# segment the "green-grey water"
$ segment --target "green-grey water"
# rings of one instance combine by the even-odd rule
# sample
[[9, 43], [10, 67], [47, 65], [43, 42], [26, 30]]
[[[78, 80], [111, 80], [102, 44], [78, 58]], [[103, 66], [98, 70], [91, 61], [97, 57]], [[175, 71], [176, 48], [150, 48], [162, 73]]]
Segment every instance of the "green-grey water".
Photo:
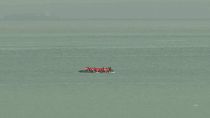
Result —
[[[210, 100], [210, 65], [209, 61], [210, 57], [210, 20], [206, 19], [102, 19], [74, 19], [72, 20], [44, 20], [32, 21], [28, 20], [24, 21], [0, 21], [0, 30], [0, 117], [5, 118], [103, 118], [209, 118]], [[93, 66], [97, 67], [112, 66], [116, 73], [112, 74], [101, 74], [79, 73], [78, 70], [86, 66]]]

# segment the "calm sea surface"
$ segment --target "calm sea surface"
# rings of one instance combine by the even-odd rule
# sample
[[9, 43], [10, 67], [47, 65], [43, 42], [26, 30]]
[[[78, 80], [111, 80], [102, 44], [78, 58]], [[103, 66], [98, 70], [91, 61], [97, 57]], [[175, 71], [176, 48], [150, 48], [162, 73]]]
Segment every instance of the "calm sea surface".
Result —
[[[3, 118], [206, 118], [210, 116], [209, 110], [210, 106], [210, 20], [206, 19], [101, 19], [76, 19], [72, 20], [28, 21], [0, 21], [0, 117]], [[110, 66], [117, 72], [113, 74], [97, 74], [79, 73], [78, 70], [86, 66], [93, 66], [97, 67]]]

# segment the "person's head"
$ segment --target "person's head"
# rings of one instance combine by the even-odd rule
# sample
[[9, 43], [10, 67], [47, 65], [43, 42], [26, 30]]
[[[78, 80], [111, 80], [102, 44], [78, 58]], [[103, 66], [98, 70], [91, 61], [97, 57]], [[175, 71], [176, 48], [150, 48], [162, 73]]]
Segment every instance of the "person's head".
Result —
[[85, 67], [84, 70], [88, 70], [89, 68], [90, 67]]

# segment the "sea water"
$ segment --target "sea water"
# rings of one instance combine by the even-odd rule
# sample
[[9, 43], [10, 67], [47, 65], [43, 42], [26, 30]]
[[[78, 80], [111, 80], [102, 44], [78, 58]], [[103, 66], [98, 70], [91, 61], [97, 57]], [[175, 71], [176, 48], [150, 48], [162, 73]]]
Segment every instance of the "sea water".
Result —
[[[103, 19], [72, 19], [68, 20], [39, 20], [35, 21], [31, 20], [21, 21], [0, 21], [0, 117], [3, 118], [102, 118], [206, 118], [210, 115], [209, 111], [210, 107], [210, 78], [210, 20], [206, 19]], [[111, 66], [116, 73], [101, 74], [97, 73], [80, 73], [77, 71], [86, 66], [97, 67], [106, 67]]]

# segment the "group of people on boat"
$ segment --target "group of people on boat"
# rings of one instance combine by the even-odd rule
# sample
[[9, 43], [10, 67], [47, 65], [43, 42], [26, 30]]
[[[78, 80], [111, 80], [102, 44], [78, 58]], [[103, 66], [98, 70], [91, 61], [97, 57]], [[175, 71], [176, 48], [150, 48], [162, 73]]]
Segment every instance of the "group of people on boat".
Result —
[[100, 68], [92, 67], [85, 67], [84, 70], [90, 72], [106, 72], [104, 73], [112, 72], [112, 68], [110, 67], [104, 67]]

